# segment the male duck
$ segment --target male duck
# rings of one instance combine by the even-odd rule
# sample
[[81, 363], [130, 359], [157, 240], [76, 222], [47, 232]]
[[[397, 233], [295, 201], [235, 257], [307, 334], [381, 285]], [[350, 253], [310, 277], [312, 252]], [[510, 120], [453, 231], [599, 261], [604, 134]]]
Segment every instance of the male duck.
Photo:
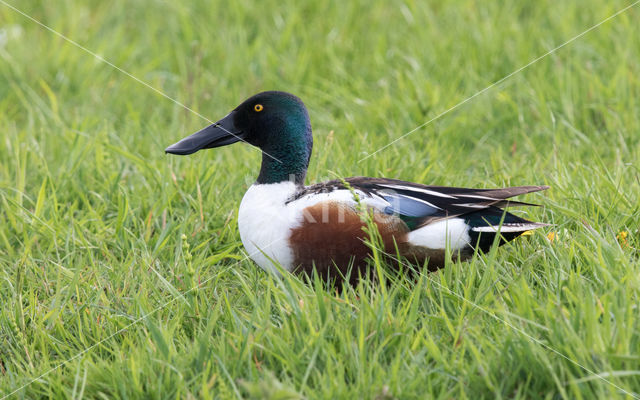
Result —
[[370, 248], [362, 241], [366, 236], [360, 210], [355, 197], [372, 212], [372, 219], [377, 226], [386, 252], [401, 255], [421, 265], [427, 261], [430, 271], [444, 266], [446, 249], [457, 258], [468, 259], [476, 248], [484, 252], [490, 248], [497, 234], [501, 235], [501, 244], [511, 240], [525, 232], [547, 225], [528, 221], [502, 210], [505, 206], [530, 204], [505, 200], [513, 196], [547, 189], [547, 186], [526, 186], [497, 189], [476, 189], [430, 186], [393, 179], [356, 177], [303, 186], [312, 150], [312, 131], [306, 107], [298, 97], [285, 92], [269, 91], [257, 94], [242, 103], [221, 120], [168, 147], [165, 152], [185, 156], [205, 148], [213, 148], [244, 141], [263, 150], [261, 169], [256, 182], [248, 189], [240, 204], [238, 222], [241, 239], [250, 257], [264, 270], [277, 273], [276, 262], [287, 271], [310, 273], [314, 267], [321, 276], [341, 279], [352, 262], [351, 281], [366, 273], [366, 261]]

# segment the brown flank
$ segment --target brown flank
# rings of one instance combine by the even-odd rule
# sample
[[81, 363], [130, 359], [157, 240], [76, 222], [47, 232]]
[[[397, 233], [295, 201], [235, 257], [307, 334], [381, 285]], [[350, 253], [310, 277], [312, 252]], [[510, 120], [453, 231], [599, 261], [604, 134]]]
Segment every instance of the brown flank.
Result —
[[[370, 253], [370, 249], [363, 241], [367, 235], [363, 230], [366, 224], [361, 220], [357, 210], [350, 206], [336, 201], [327, 201], [305, 208], [303, 224], [292, 231], [289, 241], [294, 254], [295, 273], [305, 273], [310, 277], [314, 268], [320, 277], [339, 280], [348, 274], [349, 265], [354, 262], [349, 278], [350, 283], [356, 283], [359, 276], [368, 276], [366, 260]], [[400, 218], [373, 210], [373, 222], [376, 224], [384, 246], [384, 251], [395, 256], [397, 245], [401, 255], [415, 262], [420, 266], [429, 258], [429, 270], [434, 270], [444, 265], [444, 251], [430, 250], [425, 248], [413, 246], [407, 243], [408, 227]]]

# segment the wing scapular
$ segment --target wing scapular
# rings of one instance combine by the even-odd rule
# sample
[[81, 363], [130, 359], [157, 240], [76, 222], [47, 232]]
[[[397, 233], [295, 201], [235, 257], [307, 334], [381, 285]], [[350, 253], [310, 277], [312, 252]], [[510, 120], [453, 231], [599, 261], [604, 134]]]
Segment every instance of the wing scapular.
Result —
[[384, 198], [390, 205], [384, 212], [394, 213], [414, 219], [425, 219], [424, 223], [436, 219], [449, 218], [490, 208], [499, 208], [511, 206], [538, 206], [534, 204], [508, 200], [509, 198], [520, 195], [548, 189], [548, 186], [524, 186], [495, 189], [476, 189], [422, 185], [393, 179], [354, 177], [346, 180], [350, 185], [365, 192]]

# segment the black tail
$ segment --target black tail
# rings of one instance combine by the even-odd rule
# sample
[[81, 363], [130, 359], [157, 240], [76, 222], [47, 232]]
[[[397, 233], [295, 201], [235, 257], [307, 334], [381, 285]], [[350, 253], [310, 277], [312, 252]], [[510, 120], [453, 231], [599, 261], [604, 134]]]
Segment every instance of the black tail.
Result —
[[462, 216], [470, 227], [469, 234], [473, 246], [484, 252], [488, 251], [491, 247], [495, 240], [496, 235], [500, 234], [499, 246], [520, 236], [525, 232], [546, 226], [549, 224], [532, 222], [505, 211], [496, 207], [489, 207], [489, 208]]

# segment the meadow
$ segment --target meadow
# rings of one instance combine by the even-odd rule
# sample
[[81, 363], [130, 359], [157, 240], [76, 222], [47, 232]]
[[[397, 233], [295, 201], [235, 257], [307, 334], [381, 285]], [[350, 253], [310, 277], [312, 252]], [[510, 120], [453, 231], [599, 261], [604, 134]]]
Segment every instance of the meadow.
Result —
[[[0, 398], [200, 398], [541, 399], [640, 398], [640, 232], [640, 76], [639, 3], [374, 155], [367, 156], [626, 7], [632, 0], [452, 1], [193, 1], [1, 0], [0, 11]], [[390, 177], [429, 184], [488, 188], [511, 185], [551, 185], [550, 190], [520, 198], [544, 206], [525, 210], [524, 217], [554, 225], [466, 262], [452, 262], [435, 274], [424, 269], [417, 279], [394, 275], [338, 290], [289, 275], [279, 279], [266, 274], [247, 259], [237, 229], [237, 208], [244, 192], [257, 176], [261, 152], [241, 143], [184, 157], [164, 155], [164, 147], [208, 124], [202, 117], [215, 121], [253, 93], [276, 89], [298, 94], [309, 108], [316, 143], [306, 182], [357, 175]], [[96, 54], [99, 59], [10, 8], [9, 4]]]

